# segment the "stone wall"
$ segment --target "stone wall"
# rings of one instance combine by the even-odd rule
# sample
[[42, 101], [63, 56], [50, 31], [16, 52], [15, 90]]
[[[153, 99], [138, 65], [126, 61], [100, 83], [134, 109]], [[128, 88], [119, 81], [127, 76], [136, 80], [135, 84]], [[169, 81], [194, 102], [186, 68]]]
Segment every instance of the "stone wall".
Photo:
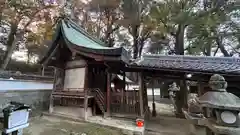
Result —
[[5, 105], [11, 101], [15, 101], [19, 102], [24, 103], [31, 106], [32, 111], [31, 112], [31, 116], [35, 116], [39, 115], [44, 111], [48, 111], [50, 95], [51, 94], [51, 90], [20, 90], [22, 91], [17, 90], [13, 91], [14, 90], [10, 90], [6, 91], [0, 91], [0, 108], [3, 108], [4, 106]]

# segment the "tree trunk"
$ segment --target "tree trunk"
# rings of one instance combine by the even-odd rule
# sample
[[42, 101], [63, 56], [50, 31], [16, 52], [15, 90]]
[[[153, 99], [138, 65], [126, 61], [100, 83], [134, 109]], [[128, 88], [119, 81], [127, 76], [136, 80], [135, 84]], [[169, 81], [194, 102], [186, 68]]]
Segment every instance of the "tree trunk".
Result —
[[182, 80], [179, 81], [180, 89], [181, 90], [176, 93], [176, 108], [177, 106], [176, 113], [177, 117], [185, 118], [184, 117], [184, 116], [182, 112], [182, 108], [187, 108], [187, 101], [188, 91], [186, 85], [186, 80], [184, 79]]
[[231, 57], [231, 56], [227, 51], [222, 43], [221, 39], [219, 38], [221, 37], [217, 37], [216, 40], [216, 44], [217, 42], [218, 47], [225, 57]]
[[175, 51], [177, 55], [184, 55], [184, 34], [185, 26], [180, 24], [179, 23], [175, 38], [176, 40], [175, 47]]
[[208, 44], [206, 48], [206, 56], [211, 56], [211, 51], [212, 45], [210, 44]]
[[5, 53], [3, 58], [3, 62], [1, 64], [1, 69], [4, 70], [6, 69], [9, 62], [11, 58], [12, 54], [16, 47], [17, 37], [16, 39], [17, 25], [15, 24], [11, 24], [11, 28], [10, 33], [8, 37], [7, 45], [7, 49]]
[[[183, 116], [182, 115], [182, 110], [181, 110], [182, 108], [187, 106], [187, 90], [185, 80], [179, 80], [181, 81], [177, 83], [180, 84], [180, 90], [181, 91], [177, 92], [176, 97], [176, 105], [177, 109], [176, 111], [177, 115]], [[181, 24], [179, 24], [178, 27], [175, 38], [176, 40], [175, 47], [175, 51], [177, 55], [184, 55], [184, 35], [185, 25]]]
[[30, 64], [30, 60], [31, 54], [29, 50], [27, 52], [27, 64]]
[[106, 28], [107, 28], [105, 32], [104, 43], [105, 41], [108, 45], [108, 47], [112, 47], [112, 44], [110, 40], [111, 40], [110, 34], [111, 36], [112, 27], [113, 23], [112, 25], [113, 22], [110, 20], [111, 16], [110, 10], [106, 8], [105, 10], [105, 14], [107, 21], [107, 22], [106, 26], [107, 24]]
[[133, 45], [133, 59], [136, 59], [138, 56], [138, 30], [139, 26], [138, 25], [134, 25], [132, 28], [132, 34], [134, 42]]
[[138, 53], [139, 57], [141, 57], [144, 45], [144, 43], [145, 39], [142, 37], [139, 42], [139, 47], [140, 45], [139, 51], [139, 55]]

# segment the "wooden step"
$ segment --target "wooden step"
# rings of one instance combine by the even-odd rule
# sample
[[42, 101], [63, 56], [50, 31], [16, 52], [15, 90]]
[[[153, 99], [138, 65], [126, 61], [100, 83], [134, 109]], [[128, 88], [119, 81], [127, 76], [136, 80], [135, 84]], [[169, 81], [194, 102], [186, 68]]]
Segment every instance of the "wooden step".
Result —
[[73, 92], [65, 91], [67, 92], [63, 91], [61, 92], [53, 92], [52, 95], [60, 95], [73, 96], [84, 96], [84, 92]]
[[84, 99], [84, 96], [80, 96], [70, 95], [69, 96], [63, 95], [52, 95], [53, 98], [73, 98], [80, 99]]
[[105, 113], [105, 109], [104, 104], [103, 104], [97, 100], [96, 101], [99, 108], [102, 112], [103, 113]]

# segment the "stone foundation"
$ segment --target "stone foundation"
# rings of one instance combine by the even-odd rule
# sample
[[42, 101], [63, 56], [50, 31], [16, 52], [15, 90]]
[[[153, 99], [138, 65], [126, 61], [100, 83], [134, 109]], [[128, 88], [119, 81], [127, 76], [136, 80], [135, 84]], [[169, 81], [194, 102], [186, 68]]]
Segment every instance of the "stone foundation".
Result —
[[[53, 113], [55, 113], [63, 115], [71, 116], [77, 118], [84, 118], [84, 108], [78, 107], [69, 107], [65, 106], [67, 107], [63, 106], [54, 106], [53, 109]], [[92, 108], [88, 107], [87, 111], [87, 115], [88, 117], [92, 116]]]
[[30, 106], [32, 110], [30, 116], [31, 116], [42, 115], [40, 114], [44, 111], [47, 111], [49, 108], [49, 101], [51, 93], [52, 90], [14, 90], [16, 91], [10, 90], [6, 90], [8, 91], [0, 91], [0, 109], [2, 109], [5, 105], [11, 101], [14, 101], [24, 103]]

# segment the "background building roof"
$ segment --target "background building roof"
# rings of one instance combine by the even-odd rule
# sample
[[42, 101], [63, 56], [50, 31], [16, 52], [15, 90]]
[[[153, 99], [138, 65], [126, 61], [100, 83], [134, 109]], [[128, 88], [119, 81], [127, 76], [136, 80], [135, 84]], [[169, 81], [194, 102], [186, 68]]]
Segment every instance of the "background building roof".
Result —
[[142, 58], [135, 61], [131, 64], [133, 65], [141, 67], [145, 67], [154, 68], [160, 70], [182, 70], [196, 72], [200, 72], [219, 73], [225, 73], [240, 74], [240, 59], [235, 57], [205, 57], [193, 56], [173, 55], [167, 55], [169, 56], [163, 55], [146, 55], [142, 57]]

